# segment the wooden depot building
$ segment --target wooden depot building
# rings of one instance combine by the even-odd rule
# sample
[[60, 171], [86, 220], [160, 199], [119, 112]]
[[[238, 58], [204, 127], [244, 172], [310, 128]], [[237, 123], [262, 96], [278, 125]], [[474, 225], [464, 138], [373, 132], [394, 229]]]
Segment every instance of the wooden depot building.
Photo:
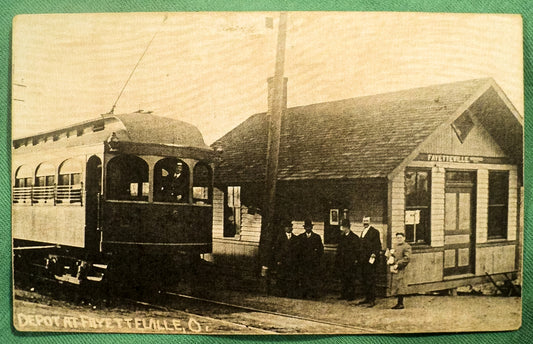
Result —
[[[486, 282], [486, 273], [496, 279], [515, 276], [521, 264], [521, 215], [523, 148], [523, 119], [494, 80], [489, 78], [444, 84], [376, 95], [289, 108], [282, 116], [276, 203], [276, 215], [293, 219], [294, 233], [303, 232], [303, 220], [308, 217], [312, 219], [315, 231], [322, 236], [326, 252], [322, 262], [325, 284], [329, 283], [341, 218], [350, 218], [353, 232], [359, 235], [362, 229], [362, 216], [370, 216], [372, 225], [380, 231], [383, 248], [390, 247], [395, 233], [404, 232], [413, 249], [412, 259], [408, 269], [408, 283], [411, 293], [454, 288], [463, 285]], [[250, 117], [211, 145], [222, 152], [215, 179], [212, 259], [217, 263], [253, 272], [257, 268], [267, 145], [267, 114], [259, 113]], [[386, 295], [388, 280], [384, 263], [382, 285]]]

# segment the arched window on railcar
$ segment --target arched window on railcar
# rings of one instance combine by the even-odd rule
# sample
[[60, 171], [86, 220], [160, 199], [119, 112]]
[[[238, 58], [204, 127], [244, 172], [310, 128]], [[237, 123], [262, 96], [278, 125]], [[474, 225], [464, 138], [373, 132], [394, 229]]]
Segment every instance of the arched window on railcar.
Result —
[[130, 155], [121, 155], [110, 160], [107, 165], [106, 184], [107, 199], [112, 200], [126, 200], [147, 201], [149, 190], [149, 172], [148, 164], [142, 159], [136, 156]]
[[176, 158], [164, 158], [157, 162], [154, 167], [154, 201], [161, 202], [188, 203], [189, 191], [189, 169], [187, 164], [183, 161]]
[[198, 204], [211, 204], [212, 200], [212, 174], [210, 166], [202, 162], [198, 162], [195, 166], [193, 170], [193, 203]]
[[57, 203], [82, 203], [82, 183], [81, 179], [82, 169], [82, 165], [81, 161], [74, 159], [65, 160], [60, 166], [59, 171], [57, 193], [56, 199]]
[[35, 181], [33, 189], [33, 200], [39, 202], [48, 203], [49, 201], [54, 199], [55, 177], [56, 167], [49, 163], [41, 163], [36, 170], [35, 177]]
[[13, 193], [13, 203], [27, 203], [31, 202], [32, 186], [33, 172], [31, 167], [27, 165], [22, 165], [16, 169]]

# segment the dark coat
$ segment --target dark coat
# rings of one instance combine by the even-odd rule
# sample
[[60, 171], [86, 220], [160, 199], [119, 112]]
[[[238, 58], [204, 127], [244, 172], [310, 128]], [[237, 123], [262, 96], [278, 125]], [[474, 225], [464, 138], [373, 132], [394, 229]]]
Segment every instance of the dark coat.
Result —
[[376, 260], [379, 259], [379, 254], [381, 250], [381, 242], [379, 232], [378, 230], [371, 226], [369, 228], [365, 236], [361, 238], [361, 249], [360, 262], [368, 262], [372, 254], [375, 254]]
[[311, 231], [311, 235], [308, 239], [306, 233], [301, 233], [298, 237], [300, 249], [299, 250], [299, 265], [305, 270], [312, 270], [317, 269], [320, 264], [320, 260], [323, 254], [324, 249], [320, 235], [319, 235]]
[[295, 266], [298, 264], [299, 248], [299, 238], [296, 234], [292, 234], [290, 241], [287, 237], [286, 232], [282, 231], [278, 236], [275, 244], [274, 251], [274, 255], [277, 265], [286, 267], [291, 266]]
[[355, 273], [355, 265], [356, 265], [360, 255], [361, 245], [360, 238], [354, 233], [350, 231], [348, 235], [342, 233], [339, 238], [336, 254], [335, 264], [339, 272], [343, 273], [347, 273], [351, 272]]

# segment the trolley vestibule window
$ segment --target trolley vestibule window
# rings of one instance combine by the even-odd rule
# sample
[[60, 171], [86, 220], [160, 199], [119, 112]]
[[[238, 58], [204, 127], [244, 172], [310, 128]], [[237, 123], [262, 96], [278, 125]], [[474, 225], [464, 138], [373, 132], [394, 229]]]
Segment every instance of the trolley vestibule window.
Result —
[[212, 194], [211, 181], [212, 177], [210, 168], [206, 163], [198, 162], [194, 168], [193, 173], [193, 202], [199, 204], [211, 204]]
[[184, 161], [174, 158], [164, 158], [157, 162], [154, 167], [154, 201], [159, 202], [171, 202], [188, 203], [189, 191], [189, 170], [188, 166]]
[[107, 199], [114, 200], [130, 200], [147, 201], [149, 192], [148, 173], [148, 164], [142, 159], [136, 156], [128, 155], [122, 155], [111, 159], [107, 165], [107, 170], [106, 185]]
[[15, 177], [13, 193], [13, 203], [26, 203], [31, 201], [33, 173], [31, 167], [27, 165], [23, 165], [16, 170]]
[[54, 198], [55, 174], [55, 166], [49, 163], [43, 163], [38, 166], [35, 175], [35, 182], [33, 190], [33, 200], [38, 201], [47, 202], [49, 200]]
[[59, 168], [58, 184], [57, 189], [57, 202], [62, 203], [66, 202], [73, 203], [81, 202], [82, 194], [81, 176], [82, 170], [82, 165], [80, 161], [73, 159], [68, 159], [61, 164]]

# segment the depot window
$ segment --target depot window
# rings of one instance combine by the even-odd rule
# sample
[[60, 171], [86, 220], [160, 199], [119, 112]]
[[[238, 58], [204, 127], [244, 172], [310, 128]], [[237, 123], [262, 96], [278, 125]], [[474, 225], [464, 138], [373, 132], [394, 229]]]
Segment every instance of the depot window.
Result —
[[406, 241], [414, 243], [425, 244], [430, 244], [430, 226], [431, 194], [431, 170], [407, 170], [405, 173], [405, 227]]
[[238, 234], [240, 234], [241, 228], [241, 186], [228, 186], [225, 196], [224, 219], [224, 237], [233, 237]]
[[489, 171], [489, 191], [488, 214], [488, 239], [502, 239], [507, 237], [508, 198], [509, 186], [509, 175], [507, 171]]
[[142, 159], [136, 156], [130, 155], [121, 155], [110, 160], [107, 165], [107, 179], [106, 183], [107, 189], [107, 199], [114, 200], [128, 200], [147, 201], [149, 189], [148, 176], [148, 164]]

